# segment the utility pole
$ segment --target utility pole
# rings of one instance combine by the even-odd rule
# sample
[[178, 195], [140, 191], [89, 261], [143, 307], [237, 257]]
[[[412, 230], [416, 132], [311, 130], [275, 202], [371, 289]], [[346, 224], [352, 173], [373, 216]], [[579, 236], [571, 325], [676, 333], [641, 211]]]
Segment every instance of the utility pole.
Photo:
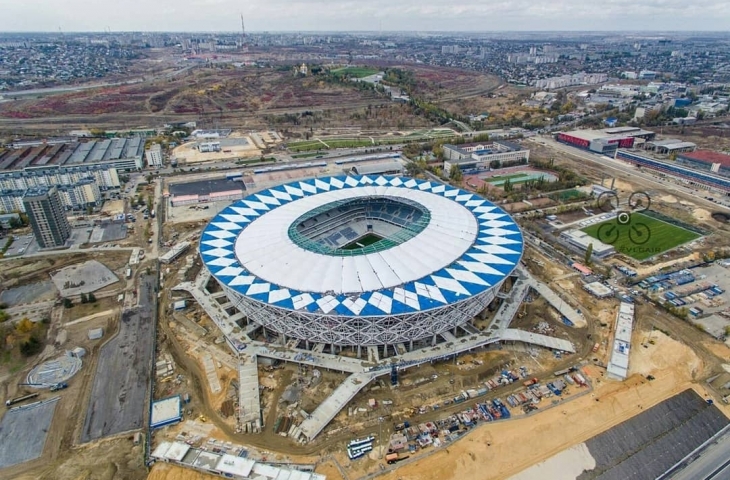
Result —
[[381, 415], [379, 418], [378, 416], [379, 430], [379, 438], [378, 436], [379, 442], [379, 458], [381, 459], [383, 458], [382, 443], [382, 423], [384, 419]]

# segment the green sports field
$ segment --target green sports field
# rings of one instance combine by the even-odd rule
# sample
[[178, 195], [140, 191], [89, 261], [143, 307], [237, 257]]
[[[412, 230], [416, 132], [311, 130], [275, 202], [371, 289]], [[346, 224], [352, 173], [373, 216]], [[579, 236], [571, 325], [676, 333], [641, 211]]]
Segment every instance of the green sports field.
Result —
[[[590, 226], [582, 229], [585, 233], [606, 243], [611, 243], [615, 248], [617, 252], [625, 254], [638, 260], [644, 260], [700, 237], [699, 234], [640, 213], [632, 213], [630, 222], [625, 225], [619, 224], [615, 218], [611, 220]], [[614, 226], [615, 230], [607, 226], [602, 228], [603, 224]], [[601, 229], [601, 234], [599, 237], [599, 229]]]
[[382, 238], [374, 234], [368, 233], [362, 237], [346, 245], [342, 248], [346, 250], [351, 250], [360, 249], [366, 247], [375, 243], [381, 240]]

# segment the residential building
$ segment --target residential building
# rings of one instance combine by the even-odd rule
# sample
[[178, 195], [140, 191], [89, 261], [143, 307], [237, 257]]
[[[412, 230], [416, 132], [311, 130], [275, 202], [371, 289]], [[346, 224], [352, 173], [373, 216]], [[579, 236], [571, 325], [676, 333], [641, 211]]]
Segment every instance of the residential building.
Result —
[[54, 187], [38, 187], [26, 191], [23, 197], [23, 203], [36, 239], [41, 248], [56, 248], [64, 246], [66, 241], [70, 236], [71, 228], [65, 213], [58, 190]]
[[593, 85], [605, 82], [608, 80], [608, 75], [604, 73], [589, 73], [581, 72], [571, 75], [566, 75], [558, 77], [553, 77], [544, 79], [540, 79], [535, 82], [535, 87], [539, 89], [552, 89], [580, 85]]
[[145, 153], [146, 160], [147, 162], [147, 166], [153, 168], [158, 168], [163, 166], [162, 146], [158, 143], [154, 143]]

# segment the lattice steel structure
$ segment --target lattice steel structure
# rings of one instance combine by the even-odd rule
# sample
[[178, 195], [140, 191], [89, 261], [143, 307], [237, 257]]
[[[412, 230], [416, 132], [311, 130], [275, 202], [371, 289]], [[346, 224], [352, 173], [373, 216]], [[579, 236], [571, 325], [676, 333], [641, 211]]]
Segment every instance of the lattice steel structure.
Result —
[[305, 180], [282, 185], [249, 196], [227, 207], [212, 220], [201, 235], [200, 253], [206, 267], [220, 284], [231, 302], [252, 322], [294, 339], [341, 346], [378, 346], [412, 342], [430, 338], [468, 322], [493, 300], [503, 281], [519, 263], [523, 250], [523, 236], [512, 218], [495, 205], [471, 193], [438, 183], [388, 176], [343, 176]]

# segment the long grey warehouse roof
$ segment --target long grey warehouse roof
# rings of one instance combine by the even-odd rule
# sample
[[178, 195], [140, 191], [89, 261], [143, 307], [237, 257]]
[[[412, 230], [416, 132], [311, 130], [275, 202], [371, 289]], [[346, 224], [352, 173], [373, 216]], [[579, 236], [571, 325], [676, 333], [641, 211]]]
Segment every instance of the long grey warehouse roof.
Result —
[[[212, 219], [201, 236], [200, 253], [207, 268], [222, 284], [254, 300], [286, 309], [350, 316], [414, 313], [464, 301], [497, 285], [517, 266], [523, 251], [522, 234], [512, 218], [498, 207], [474, 194], [439, 183], [391, 176], [340, 176], [305, 180], [275, 187], [249, 196], [229, 206]], [[377, 249], [361, 255], [328, 255], [305, 248], [290, 235], [290, 228], [302, 215], [338, 201], [374, 198], [398, 198], [418, 204], [429, 214], [428, 223], [421, 231], [402, 243], [386, 249]]]

